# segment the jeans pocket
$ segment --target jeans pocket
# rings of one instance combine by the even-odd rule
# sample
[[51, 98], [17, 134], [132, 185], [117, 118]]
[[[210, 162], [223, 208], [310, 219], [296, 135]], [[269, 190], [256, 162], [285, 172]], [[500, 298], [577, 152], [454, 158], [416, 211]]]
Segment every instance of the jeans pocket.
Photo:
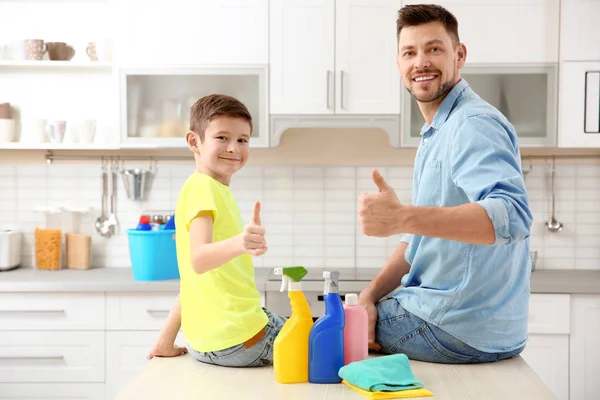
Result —
[[243, 344], [239, 344], [225, 349], [211, 352], [210, 353], [214, 358], [221, 359], [226, 359], [237, 355], [241, 353], [245, 350], [245, 346]]
[[442, 357], [453, 363], [475, 363], [480, 362], [479, 357], [470, 355], [462, 354], [458, 353], [459, 349], [450, 350], [435, 337], [432, 332], [428, 325], [423, 330], [422, 334], [429, 346], [438, 354]]

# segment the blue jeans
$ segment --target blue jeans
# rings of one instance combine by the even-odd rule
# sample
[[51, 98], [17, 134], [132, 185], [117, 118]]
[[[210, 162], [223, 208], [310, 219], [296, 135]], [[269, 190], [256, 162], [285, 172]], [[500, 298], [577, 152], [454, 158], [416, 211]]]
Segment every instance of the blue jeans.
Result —
[[268, 366], [273, 364], [273, 342], [287, 319], [273, 314], [263, 308], [269, 319], [265, 327], [266, 333], [257, 343], [248, 348], [243, 344], [239, 344], [222, 350], [210, 352], [198, 352], [188, 346], [189, 353], [200, 362], [229, 367], [253, 367]]
[[511, 358], [523, 352], [524, 346], [515, 350], [503, 353], [486, 353], [469, 346], [446, 332], [426, 322], [403, 308], [395, 297], [389, 296], [376, 304], [378, 315], [378, 319], [376, 327], [376, 342], [382, 346], [382, 352], [388, 354], [404, 353], [411, 359], [428, 362], [451, 364], [486, 363]]

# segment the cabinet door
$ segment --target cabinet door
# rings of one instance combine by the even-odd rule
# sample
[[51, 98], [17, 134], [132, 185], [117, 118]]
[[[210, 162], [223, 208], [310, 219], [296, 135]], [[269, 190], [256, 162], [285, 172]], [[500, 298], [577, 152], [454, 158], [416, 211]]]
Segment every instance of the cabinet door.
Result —
[[[442, 5], [455, 15], [459, 24], [459, 35], [461, 42], [467, 46], [467, 65], [475, 63], [542, 63], [558, 61], [559, 26], [559, 0], [441, 0], [436, 3]], [[411, 0], [404, 3], [421, 3], [421, 1]]]
[[400, 114], [400, 78], [396, 63], [397, 43], [395, 32], [395, 21], [401, 4], [400, 0], [336, 0], [336, 113], [367, 114]]
[[228, 0], [195, 2], [192, 10], [188, 1], [180, 0], [170, 0], [167, 7], [164, 2], [148, 2], [140, 0], [126, 0], [114, 6], [119, 21], [116, 29], [119, 61], [128, 64], [134, 63], [159, 64], [268, 64], [268, 0]]
[[600, 0], [561, 0], [561, 16], [560, 31], [561, 45], [560, 49], [561, 55], [561, 60], [568, 61], [596, 61], [600, 60], [600, 46], [598, 46], [598, 38], [600, 38], [600, 25], [598, 22], [598, 16], [600, 16]]
[[[117, 395], [127, 384], [131, 380], [147, 365], [148, 361], [147, 357], [155, 342], [159, 335], [160, 331], [124, 331], [120, 332], [107, 332], [106, 341], [106, 399], [114, 399]], [[186, 346], [181, 331], [176, 338], [176, 344], [180, 346]]]
[[334, 41], [335, 5], [334, 0], [271, 0], [270, 5], [270, 114], [334, 114]]
[[570, 364], [570, 384], [571, 400], [597, 400], [600, 396], [600, 295], [573, 295], [572, 300], [572, 330], [570, 338], [571, 353]]
[[91, 384], [90, 383], [76, 384], [52, 383], [53, 384], [23, 383], [15, 384], [0, 384], [0, 400], [48, 400], [52, 399], [61, 400], [69, 399], [74, 400], [105, 400], [105, 386], [103, 383]]
[[569, 335], [557, 335], [529, 334], [529, 339], [522, 356], [529, 365], [539, 377], [543, 381], [559, 400], [569, 400]]
[[600, 147], [600, 62], [565, 62], [561, 64], [560, 78], [559, 101], [559, 147]]

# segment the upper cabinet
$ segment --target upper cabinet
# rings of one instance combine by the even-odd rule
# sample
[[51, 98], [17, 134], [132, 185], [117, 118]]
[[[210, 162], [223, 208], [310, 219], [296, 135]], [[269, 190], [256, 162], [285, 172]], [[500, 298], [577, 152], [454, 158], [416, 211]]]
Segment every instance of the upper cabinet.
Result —
[[268, 18], [269, 0], [227, 0], [194, 2], [192, 9], [189, 1], [183, 0], [155, 1], [151, 2], [139, 0], [119, 0], [115, 6], [117, 11], [119, 36], [118, 57], [120, 62], [130, 65], [163, 64], [268, 64]]
[[270, 114], [306, 114], [321, 115], [344, 114], [400, 114], [400, 78], [395, 64], [396, 48], [395, 23], [397, 12], [401, 5], [400, 0], [271, 0], [270, 7]]
[[561, 63], [559, 99], [559, 147], [600, 147], [600, 61], [596, 62], [565, 62]]
[[600, 45], [597, 44], [600, 37], [600, 24], [597, 22], [600, 15], [600, 0], [561, 0], [561, 10], [560, 33], [561, 37], [560, 44], [561, 60], [566, 61], [600, 61]]
[[[442, 5], [455, 15], [458, 20], [460, 41], [467, 46], [467, 64], [508, 63], [556, 63], [558, 59], [559, 31], [559, 0], [441, 0], [435, 3]], [[404, 4], [417, 4], [423, 2], [416, 0], [403, 1]], [[566, 0], [574, 2], [584, 2], [580, 0]]]

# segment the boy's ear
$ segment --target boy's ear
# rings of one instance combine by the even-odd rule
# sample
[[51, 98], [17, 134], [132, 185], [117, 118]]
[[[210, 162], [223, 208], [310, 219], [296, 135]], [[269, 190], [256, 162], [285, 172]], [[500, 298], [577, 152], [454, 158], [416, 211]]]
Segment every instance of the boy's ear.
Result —
[[200, 144], [200, 138], [198, 134], [192, 131], [188, 131], [186, 134], [186, 141], [188, 145], [188, 148], [193, 152], [197, 154], [199, 154], [200, 150], [199, 148]]

